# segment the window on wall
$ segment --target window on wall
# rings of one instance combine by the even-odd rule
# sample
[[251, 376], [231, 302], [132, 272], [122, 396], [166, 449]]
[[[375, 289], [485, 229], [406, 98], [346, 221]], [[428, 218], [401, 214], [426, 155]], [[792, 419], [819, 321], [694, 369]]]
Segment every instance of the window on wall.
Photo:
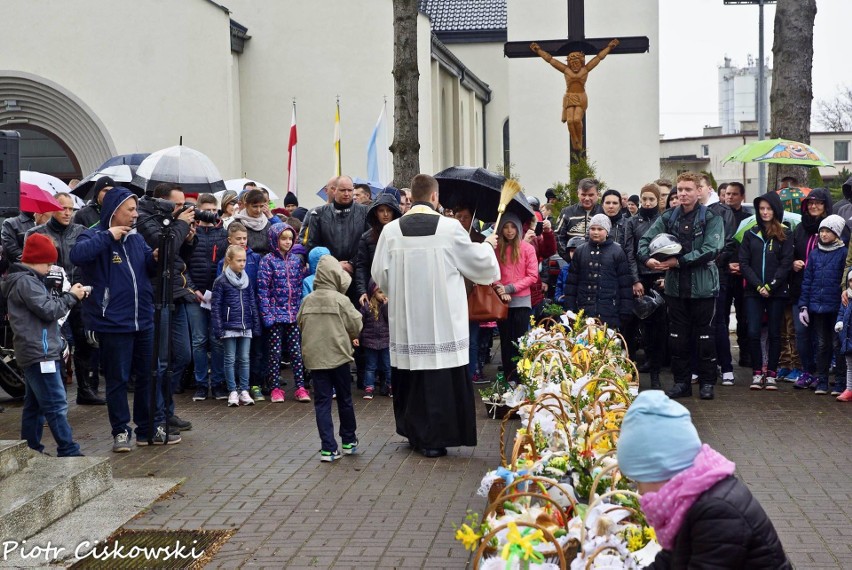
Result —
[[504, 173], [509, 173], [511, 169], [510, 166], [510, 137], [509, 120], [508, 118], [504, 121], [503, 128], [503, 165]]
[[840, 140], [834, 142], [834, 162], [846, 163], [850, 162], [850, 140]]
[[704, 157], [709, 157], [710, 153], [709, 144], [702, 144], [701, 147], [701, 156]]

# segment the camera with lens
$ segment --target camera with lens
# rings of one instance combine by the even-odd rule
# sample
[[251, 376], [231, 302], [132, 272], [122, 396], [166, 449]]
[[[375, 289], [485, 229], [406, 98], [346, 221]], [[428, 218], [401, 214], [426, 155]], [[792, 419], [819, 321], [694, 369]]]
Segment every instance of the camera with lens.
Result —
[[165, 199], [159, 198], [150, 198], [150, 200], [153, 204], [157, 214], [166, 217], [171, 218], [174, 210], [175, 206], [174, 202]]
[[217, 224], [219, 221], [219, 216], [217, 212], [213, 211], [206, 211], [195, 209], [195, 220], [199, 222], [207, 223], [212, 224]]

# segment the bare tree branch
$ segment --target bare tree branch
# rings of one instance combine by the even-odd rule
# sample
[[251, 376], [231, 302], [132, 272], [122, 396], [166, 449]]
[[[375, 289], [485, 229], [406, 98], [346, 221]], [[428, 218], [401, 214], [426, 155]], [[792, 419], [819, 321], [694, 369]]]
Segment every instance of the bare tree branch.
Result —
[[842, 85], [833, 99], [825, 100], [817, 100], [815, 104], [814, 115], [817, 123], [823, 130], [838, 132], [852, 130], [852, 88], [848, 85]]

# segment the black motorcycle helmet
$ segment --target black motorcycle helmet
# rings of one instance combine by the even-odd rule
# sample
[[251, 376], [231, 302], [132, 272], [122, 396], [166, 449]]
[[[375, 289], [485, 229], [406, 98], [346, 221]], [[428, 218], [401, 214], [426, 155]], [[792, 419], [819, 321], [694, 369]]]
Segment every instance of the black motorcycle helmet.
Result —
[[648, 319], [654, 312], [665, 304], [664, 298], [655, 289], [649, 289], [641, 296], [634, 300], [633, 312], [635, 316], [641, 320]]

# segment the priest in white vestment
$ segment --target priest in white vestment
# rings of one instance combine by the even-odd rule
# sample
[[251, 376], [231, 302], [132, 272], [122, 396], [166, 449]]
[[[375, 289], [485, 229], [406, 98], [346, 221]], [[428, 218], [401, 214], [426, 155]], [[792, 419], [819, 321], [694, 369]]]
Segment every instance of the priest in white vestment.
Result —
[[433, 177], [419, 173], [411, 182], [412, 207], [404, 216], [385, 225], [377, 244], [372, 267], [373, 279], [388, 297], [390, 344], [395, 416], [397, 433], [407, 438], [412, 447], [428, 457], [438, 457], [446, 454], [446, 447], [476, 446], [475, 404], [474, 391], [467, 365], [469, 360], [469, 332], [467, 302], [464, 277], [478, 284], [491, 284], [499, 279], [499, 269], [491, 236], [485, 243], [473, 243], [459, 221], [438, 214], [438, 183]]

